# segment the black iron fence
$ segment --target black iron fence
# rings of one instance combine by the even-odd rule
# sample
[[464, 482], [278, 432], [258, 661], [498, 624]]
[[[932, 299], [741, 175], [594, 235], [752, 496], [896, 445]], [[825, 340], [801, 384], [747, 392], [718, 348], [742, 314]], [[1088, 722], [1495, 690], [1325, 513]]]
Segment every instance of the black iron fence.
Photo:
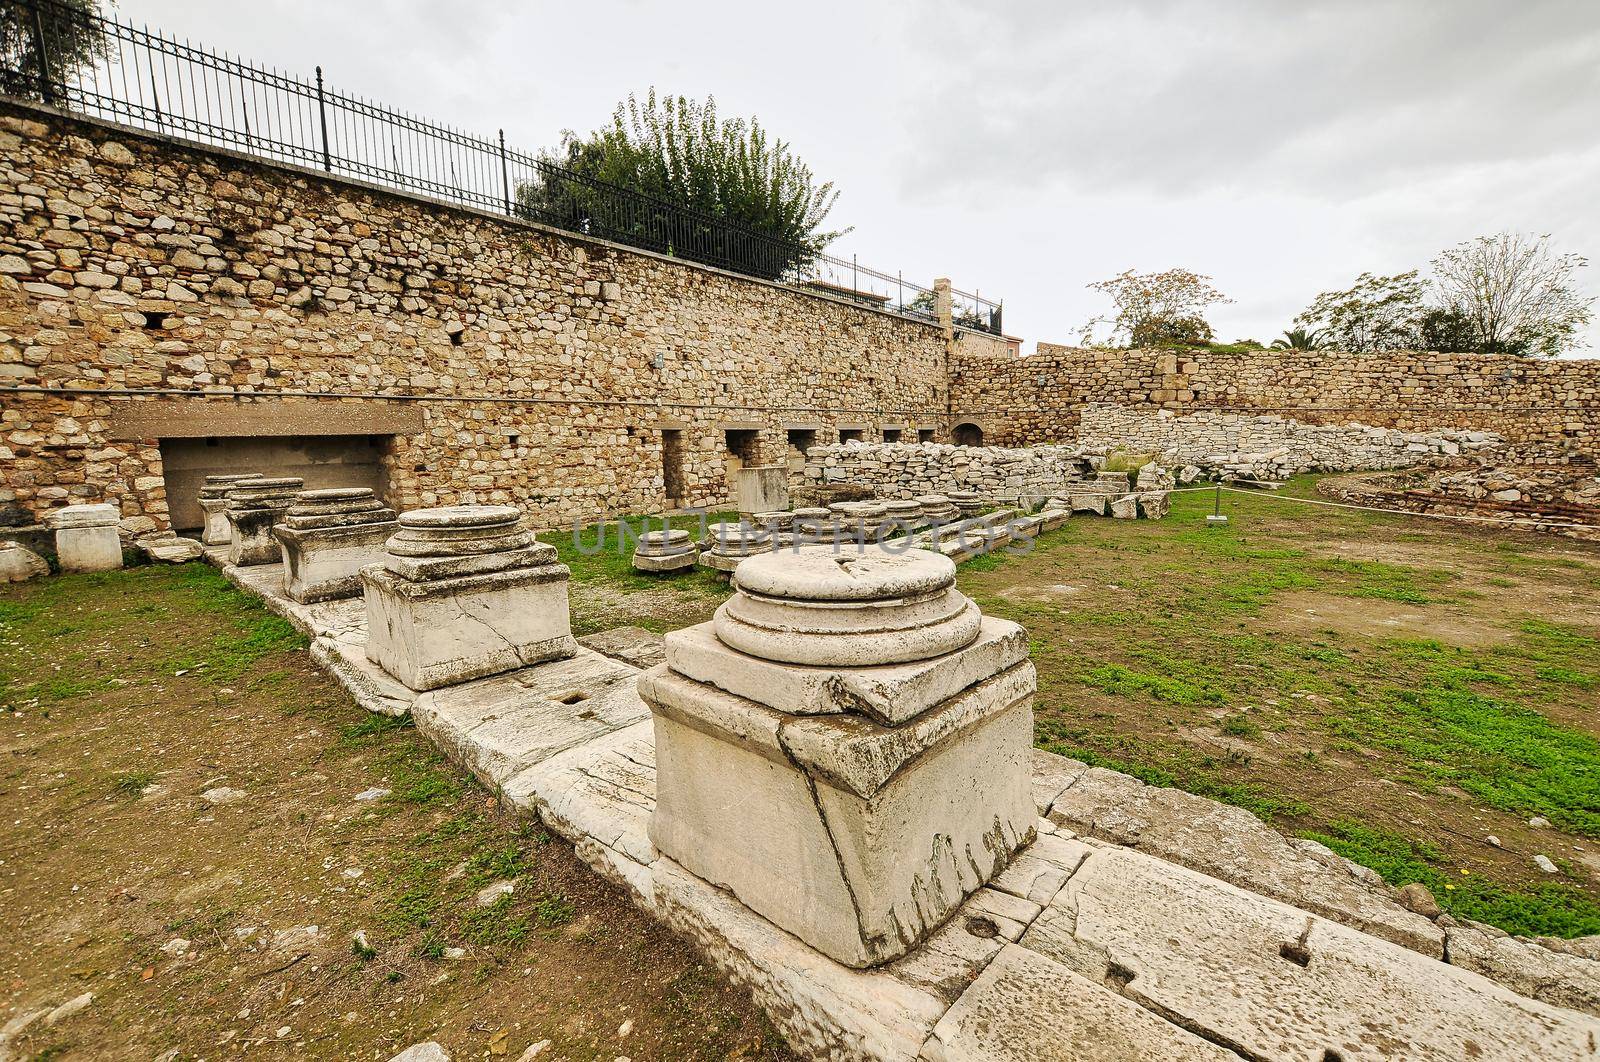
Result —
[[[318, 66], [314, 81], [266, 68], [57, 0], [0, 0], [0, 91], [156, 132], [357, 179], [426, 197], [517, 217], [781, 283], [821, 290], [909, 316], [936, 320], [933, 294], [928, 288], [799, 243], [779, 240], [734, 222], [587, 177], [506, 144], [503, 132], [490, 140], [329, 89]], [[994, 333], [1001, 332], [1001, 304], [962, 292], [952, 293], [956, 323]]]

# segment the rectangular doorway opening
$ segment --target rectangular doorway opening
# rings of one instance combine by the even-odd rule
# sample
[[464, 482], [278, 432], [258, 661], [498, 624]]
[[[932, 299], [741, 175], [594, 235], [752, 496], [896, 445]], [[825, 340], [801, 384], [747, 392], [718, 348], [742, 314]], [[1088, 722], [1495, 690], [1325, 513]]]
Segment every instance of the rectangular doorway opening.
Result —
[[683, 431], [678, 429], [662, 429], [661, 441], [663, 488], [667, 508], [681, 508], [686, 494], [684, 483], [683, 458]]
[[917, 430], [917, 439], [919, 443], [931, 443], [935, 441], [935, 430], [930, 428]]
[[839, 431], [839, 443], [853, 442], [859, 442], [863, 440], [864, 430], [859, 428], [841, 428]]
[[789, 429], [786, 433], [788, 452], [788, 462], [791, 469], [797, 469], [804, 466], [806, 458], [806, 450], [817, 445], [817, 432], [813, 429]]
[[252, 472], [271, 477], [297, 477], [303, 479], [305, 489], [341, 487], [371, 487], [381, 498], [386, 496], [387, 482], [383, 461], [393, 435], [322, 435], [314, 436], [287, 436], [164, 438], [159, 441], [170, 518], [175, 531], [198, 530], [205, 521], [197, 497], [207, 474]]
[[899, 428], [882, 428], [882, 440], [886, 443], [897, 443], [901, 441], [903, 431]]

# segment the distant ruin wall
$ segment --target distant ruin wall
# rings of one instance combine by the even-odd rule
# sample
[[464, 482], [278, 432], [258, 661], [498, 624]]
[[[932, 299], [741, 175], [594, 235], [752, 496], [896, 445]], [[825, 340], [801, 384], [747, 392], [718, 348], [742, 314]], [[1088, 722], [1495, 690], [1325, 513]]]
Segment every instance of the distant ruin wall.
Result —
[[1062, 446], [1015, 448], [934, 444], [845, 444], [811, 447], [805, 465], [791, 474], [796, 487], [823, 485], [850, 484], [871, 488], [875, 497], [883, 499], [907, 499], [955, 490], [976, 491], [990, 498], [1007, 499], [1026, 493], [1049, 493], [1083, 478], [1090, 466], [1081, 449]]
[[547, 527], [579, 517], [658, 510], [672, 497], [683, 504], [715, 504], [729, 497], [731, 463], [779, 463], [797, 446], [835, 441], [842, 426], [876, 440], [884, 428], [947, 430], [946, 338], [939, 327], [834, 299], [522, 223], [0, 100], [0, 527], [29, 523], [60, 504], [103, 500], [165, 524], [169, 511], [162, 447], [203, 471], [204, 447], [241, 438], [343, 439], [349, 447], [378, 450], [361, 458], [396, 508], [471, 502], [514, 502]]
[[1505, 441], [1494, 433], [1453, 429], [1411, 431], [1352, 423], [1316, 424], [1271, 414], [1254, 415], [1214, 410], [1179, 413], [1166, 409], [1092, 404], [1085, 406], [1079, 420], [1079, 442], [1087, 447], [1157, 453], [1167, 465], [1199, 467], [1204, 475], [1275, 479], [1310, 471], [1354, 471], [1400, 469], [1419, 464], [1496, 451]]
[[1085, 349], [1040, 343], [1036, 354], [1015, 360], [958, 353], [952, 358], [951, 422], [976, 424], [988, 444], [1015, 445], [1076, 440], [1083, 410], [1091, 404], [1186, 414], [1201, 410], [1222, 410], [1250, 415], [1273, 414], [1313, 424], [1360, 424], [1421, 432], [1449, 429], [1498, 433], [1517, 451], [1549, 457], [1600, 451], [1600, 360], [1539, 360], [1483, 355], [1388, 352], [1361, 355], [1321, 351], [1259, 351], [1228, 353]]

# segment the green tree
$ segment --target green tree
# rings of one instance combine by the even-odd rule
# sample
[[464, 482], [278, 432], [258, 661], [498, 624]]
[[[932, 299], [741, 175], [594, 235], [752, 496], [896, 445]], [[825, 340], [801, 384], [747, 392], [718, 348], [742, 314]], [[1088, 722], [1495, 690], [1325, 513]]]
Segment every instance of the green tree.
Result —
[[1273, 340], [1271, 344], [1271, 349], [1311, 351], [1321, 349], [1322, 334], [1318, 331], [1297, 327], [1285, 331], [1280, 338]]
[[1461, 311], [1434, 306], [1426, 310], [1420, 320], [1419, 328], [1421, 349], [1446, 353], [1480, 352], [1479, 342], [1476, 329], [1469, 315]]
[[1376, 351], [1414, 349], [1418, 344], [1427, 282], [1413, 270], [1392, 276], [1378, 276], [1364, 272], [1349, 289], [1323, 292], [1294, 320], [1297, 326], [1320, 333], [1324, 346], [1333, 349], [1361, 353]]
[[[582, 138], [566, 132], [559, 152], [544, 155], [539, 176], [517, 187], [518, 210], [529, 217], [622, 241], [665, 246], [669, 253], [776, 279], [802, 268], [842, 233], [823, 229], [838, 196], [831, 182], [820, 183], [785, 141], [771, 137], [756, 119], [721, 119], [712, 97], [702, 103], [683, 96], [660, 96], [652, 88], [643, 103], [632, 95], [616, 109], [610, 124]], [[617, 188], [644, 195], [660, 206], [612, 191]], [[673, 212], [682, 207], [705, 221]], [[719, 221], [756, 235], [742, 236]]]
[[[57, 3], [39, 4], [38, 28], [42, 28], [52, 81], [56, 83], [70, 83], [77, 71], [106, 57], [108, 51], [99, 0], [57, 0]], [[43, 97], [40, 81], [40, 58], [35, 20], [35, 4], [19, 0], [0, 0], [0, 93], [37, 100]]]
[[1196, 346], [1210, 343], [1214, 337], [1212, 328], [1203, 315], [1208, 306], [1232, 301], [1211, 285], [1211, 278], [1180, 267], [1157, 273], [1139, 274], [1129, 270], [1115, 277], [1087, 286], [1110, 297], [1114, 308], [1111, 314], [1092, 318], [1081, 330], [1086, 343], [1100, 324], [1110, 325], [1113, 342], [1120, 340], [1133, 347], [1176, 346]]
[[1432, 264], [1440, 309], [1463, 335], [1477, 352], [1550, 357], [1583, 344], [1578, 331], [1590, 322], [1594, 299], [1578, 291], [1575, 273], [1588, 262], [1578, 254], [1554, 252], [1548, 234], [1535, 236], [1502, 233], [1466, 241], [1442, 253]]

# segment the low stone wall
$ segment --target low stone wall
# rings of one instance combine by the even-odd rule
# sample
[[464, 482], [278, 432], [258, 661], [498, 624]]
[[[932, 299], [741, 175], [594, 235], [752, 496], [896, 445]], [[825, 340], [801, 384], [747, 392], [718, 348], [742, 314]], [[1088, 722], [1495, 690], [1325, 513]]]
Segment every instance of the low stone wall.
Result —
[[812, 447], [806, 451], [806, 464], [791, 475], [794, 490], [813, 492], [818, 485], [847, 484], [869, 488], [878, 499], [903, 499], [955, 490], [973, 491], [1001, 500], [1021, 494], [1049, 494], [1093, 474], [1093, 457], [1078, 447], [1056, 446], [1013, 448], [936, 444], [843, 444]]
[[1445, 459], [1492, 452], [1505, 443], [1501, 436], [1486, 431], [1446, 429], [1414, 432], [1355, 423], [1316, 424], [1276, 415], [1255, 415], [1207, 410], [1182, 415], [1168, 410], [1095, 403], [1084, 408], [1080, 423], [1080, 444], [1089, 449], [1118, 447], [1160, 454], [1164, 464], [1197, 467], [1202, 475], [1241, 478], [1279, 479], [1310, 471], [1356, 471], [1398, 469]]
[[1371, 473], [1320, 480], [1317, 492], [1346, 503], [1438, 516], [1463, 518], [1485, 526], [1554, 533], [1587, 541], [1600, 541], [1600, 477], [1593, 476], [1594, 468], [1575, 472], [1568, 466], [1496, 467], [1444, 471], [1421, 469]]
[[953, 425], [971, 424], [983, 432], [983, 442], [1010, 445], [1070, 442], [1077, 437], [1081, 415], [1089, 404], [1109, 404], [1190, 414], [1207, 409], [1251, 415], [1274, 414], [1316, 424], [1364, 423], [1420, 433], [1444, 429], [1496, 432], [1529, 459], [1553, 460], [1580, 457], [1600, 446], [1600, 359], [1541, 359], [1429, 352], [1241, 351], [1074, 348], [1040, 342], [1033, 356], [1005, 359], [959, 350], [951, 360], [950, 404]]

